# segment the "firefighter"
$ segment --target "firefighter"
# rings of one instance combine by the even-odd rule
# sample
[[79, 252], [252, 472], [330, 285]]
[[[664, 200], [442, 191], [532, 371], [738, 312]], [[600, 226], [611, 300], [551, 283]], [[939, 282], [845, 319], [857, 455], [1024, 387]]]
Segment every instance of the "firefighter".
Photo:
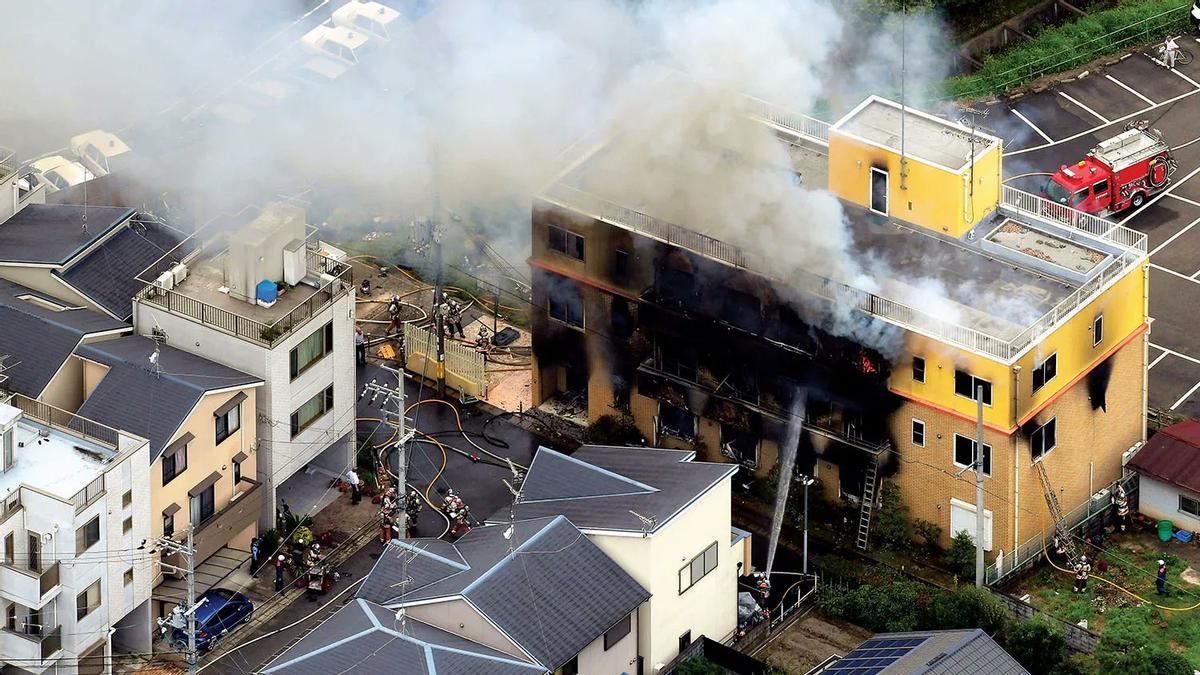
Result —
[[396, 333], [402, 330], [402, 322], [400, 318], [403, 309], [403, 305], [399, 295], [393, 295], [388, 304], [387, 309], [390, 319], [386, 332], [390, 334]]
[[468, 523], [469, 513], [469, 508], [457, 494], [453, 489], [447, 489], [442, 506], [442, 510], [452, 522], [451, 535], [457, 535], [461, 529], [464, 535], [469, 532], [471, 528]]
[[405, 506], [405, 511], [407, 519], [407, 525], [405, 533], [405, 537], [412, 537], [414, 532], [418, 516], [423, 508], [423, 500], [421, 494], [414, 489], [410, 489], [406, 495]]
[[283, 590], [284, 572], [285, 568], [286, 558], [283, 554], [279, 554], [275, 561], [275, 589], [277, 593]]
[[1156, 578], [1156, 591], [1158, 595], [1166, 596], [1168, 594], [1165, 587], [1166, 584], [1167, 572], [1166, 564], [1164, 560], [1160, 559], [1157, 561], [1158, 567]]
[[1056, 530], [1053, 540], [1054, 551], [1057, 556], [1061, 557], [1065, 555], [1065, 548], [1063, 539]]
[[1088, 562], [1086, 555], [1081, 555], [1079, 559], [1074, 566], [1075, 582], [1073, 592], [1080, 593], [1086, 593], [1088, 577], [1091, 570], [1091, 566]]
[[463, 315], [463, 308], [459, 301], [454, 298], [448, 298], [439, 307], [448, 335], [453, 338], [457, 331], [458, 337], [466, 339], [462, 323]]
[[1123, 486], [1118, 484], [1114, 498], [1114, 504], [1116, 512], [1117, 526], [1120, 532], [1125, 532], [1130, 523], [1128, 498], [1125, 490]]
[[490, 330], [486, 326], [481, 324], [479, 328], [477, 336], [475, 340], [475, 347], [477, 352], [484, 353], [490, 352], [491, 342]]

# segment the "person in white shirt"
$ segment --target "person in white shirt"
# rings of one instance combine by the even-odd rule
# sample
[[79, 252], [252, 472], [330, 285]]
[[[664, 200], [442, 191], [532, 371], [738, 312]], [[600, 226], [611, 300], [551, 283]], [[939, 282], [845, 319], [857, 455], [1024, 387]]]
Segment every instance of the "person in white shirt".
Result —
[[361, 499], [360, 486], [360, 480], [356, 472], [352, 468], [346, 472], [345, 476], [346, 482], [350, 485], [352, 498], [352, 504], [356, 505], [360, 503]]
[[1169, 38], [1164, 42], [1163, 59], [1167, 68], [1172, 69], [1175, 67], [1175, 62], [1179, 47], [1174, 38]]

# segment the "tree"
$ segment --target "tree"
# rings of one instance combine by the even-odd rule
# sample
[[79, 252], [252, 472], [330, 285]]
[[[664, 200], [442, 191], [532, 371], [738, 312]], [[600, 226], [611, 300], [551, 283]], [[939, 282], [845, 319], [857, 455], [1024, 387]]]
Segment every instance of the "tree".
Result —
[[584, 442], [592, 444], [622, 446], [627, 445], [641, 445], [644, 440], [631, 415], [625, 414], [620, 416], [608, 415], [600, 416], [585, 429], [583, 436]]
[[722, 675], [723, 669], [702, 656], [698, 656], [686, 660], [679, 664], [673, 671], [675, 675]]
[[934, 629], [947, 629], [979, 628], [991, 635], [999, 635], [1007, 626], [1010, 619], [1007, 606], [990, 591], [972, 586], [961, 586], [950, 592], [941, 594], [934, 598], [929, 608], [929, 625]]
[[950, 547], [946, 555], [945, 562], [949, 570], [961, 577], [973, 577], [975, 562], [976, 549], [973, 536], [967, 530], [961, 530], [953, 536]]
[[927, 551], [931, 553], [936, 551], [942, 535], [943, 529], [939, 526], [929, 521], [922, 519], [916, 519], [913, 523], [913, 528], [914, 532], [924, 545]]
[[1059, 629], [1042, 618], [1014, 623], [1005, 634], [1005, 648], [1013, 657], [1033, 675], [1056, 675], [1063, 670], [1062, 664], [1067, 657], [1065, 636]]
[[1150, 616], [1149, 608], [1143, 606], [1113, 614], [1106, 626], [1094, 654], [1099, 666], [1099, 675], [1192, 675], [1193, 670], [1187, 660], [1163, 646], [1154, 644], [1149, 630]]
[[889, 550], [895, 550], [905, 547], [909, 540], [908, 536], [909, 522], [908, 518], [909, 508], [902, 503], [899, 490], [893, 481], [884, 483], [881, 494], [881, 505], [874, 524], [873, 534], [877, 543]]

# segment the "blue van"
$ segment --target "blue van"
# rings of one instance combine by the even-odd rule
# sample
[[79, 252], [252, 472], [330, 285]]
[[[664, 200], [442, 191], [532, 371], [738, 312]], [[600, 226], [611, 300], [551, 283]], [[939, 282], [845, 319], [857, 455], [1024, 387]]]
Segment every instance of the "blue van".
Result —
[[[251, 602], [244, 594], [221, 588], [213, 588], [197, 598], [198, 608], [195, 614], [196, 638], [197, 651], [206, 652], [217, 640], [230, 632], [238, 625], [250, 617], [254, 607]], [[174, 629], [173, 638], [181, 644], [187, 644], [187, 632], [182, 629]]]

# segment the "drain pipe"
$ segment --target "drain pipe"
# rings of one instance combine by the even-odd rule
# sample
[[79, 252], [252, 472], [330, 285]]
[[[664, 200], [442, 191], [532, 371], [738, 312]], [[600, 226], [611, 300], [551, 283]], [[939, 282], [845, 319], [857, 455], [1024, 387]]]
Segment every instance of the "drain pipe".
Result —
[[[1013, 545], [1013, 564], [1018, 563], [1017, 554], [1020, 540], [1019, 525], [1019, 515], [1020, 511], [1019, 490], [1020, 467], [1022, 466], [1020, 455], [1021, 451], [1019, 439], [1019, 428], [1014, 435], [1013, 446], [1013, 503], [1013, 533], [1012, 537]], [[1017, 407], [1019, 400], [1021, 366], [1015, 364], [1012, 368], [1013, 374], [1013, 416], [1015, 422], [1021, 417]]]

